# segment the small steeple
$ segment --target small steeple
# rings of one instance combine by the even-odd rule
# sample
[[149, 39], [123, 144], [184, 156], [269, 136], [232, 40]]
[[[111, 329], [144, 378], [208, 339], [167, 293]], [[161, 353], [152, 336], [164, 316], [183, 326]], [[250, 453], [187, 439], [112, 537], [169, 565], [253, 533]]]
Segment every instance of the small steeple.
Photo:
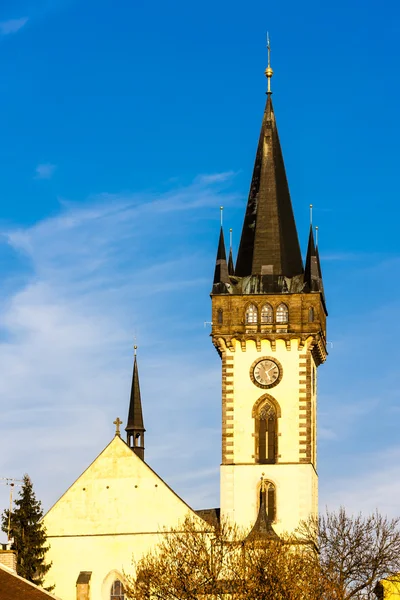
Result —
[[143, 419], [140, 388], [137, 361], [137, 347], [135, 344], [134, 349], [134, 361], [132, 382], [131, 391], [130, 402], [127, 425], [125, 429], [127, 433], [127, 442], [130, 448], [144, 461], [144, 433], [145, 431]]
[[267, 487], [264, 478], [261, 478], [260, 499], [260, 503], [258, 515], [254, 525], [247, 537], [246, 540], [263, 539], [278, 539], [278, 536], [272, 527], [271, 520], [267, 513]]
[[312, 224], [311, 223], [310, 228], [307, 251], [305, 266], [304, 279], [305, 284], [307, 285], [310, 292], [319, 292], [323, 294], [323, 286], [321, 270], [319, 258], [318, 249], [315, 244]]
[[292, 277], [303, 273], [303, 265], [291, 200], [272, 102], [270, 84], [273, 72], [270, 63], [270, 47], [268, 39], [268, 66], [265, 72], [268, 80], [267, 100], [259, 140], [247, 206], [236, 264], [235, 275], [239, 277], [254, 275], [271, 275]]
[[230, 282], [226, 257], [226, 251], [223, 230], [223, 208], [221, 205], [220, 210], [220, 215], [221, 223], [219, 240], [216, 261], [214, 274], [213, 287], [213, 291], [216, 291], [215, 287], [217, 286], [217, 290], [220, 291], [222, 286], [225, 290], [225, 285], [221, 286], [218, 284], [229, 284]]
[[233, 257], [232, 244], [232, 228], [228, 231], [230, 231], [230, 248], [228, 262], [228, 272], [229, 276], [234, 276], [235, 274]]

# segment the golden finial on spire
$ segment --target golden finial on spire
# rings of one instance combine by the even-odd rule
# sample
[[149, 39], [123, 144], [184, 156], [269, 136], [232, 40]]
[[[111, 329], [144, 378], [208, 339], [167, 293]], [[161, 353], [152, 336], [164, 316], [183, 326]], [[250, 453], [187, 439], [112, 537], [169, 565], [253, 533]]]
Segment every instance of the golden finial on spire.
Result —
[[273, 71], [271, 67], [270, 60], [270, 55], [271, 51], [270, 44], [269, 34], [267, 31], [267, 40], [268, 60], [268, 65], [265, 71], [265, 75], [266, 75], [268, 82], [267, 94], [271, 94], [271, 79], [273, 75]]
[[224, 207], [222, 206], [220, 206], [220, 218], [221, 228], [223, 225], [223, 213]]
[[138, 347], [135, 343], [134, 348], [134, 355], [136, 358], [137, 353], [137, 349]]

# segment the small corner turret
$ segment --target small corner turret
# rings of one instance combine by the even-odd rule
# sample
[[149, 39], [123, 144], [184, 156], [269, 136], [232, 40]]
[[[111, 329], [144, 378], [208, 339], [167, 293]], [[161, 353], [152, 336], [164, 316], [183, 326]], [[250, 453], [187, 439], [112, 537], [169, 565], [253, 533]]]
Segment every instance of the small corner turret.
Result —
[[127, 427], [124, 429], [127, 433], [127, 443], [134, 453], [144, 460], [144, 452], [145, 448], [144, 443], [144, 436], [145, 430], [144, 426], [142, 408], [137, 361], [137, 347], [135, 344], [134, 349], [134, 361], [132, 381]]

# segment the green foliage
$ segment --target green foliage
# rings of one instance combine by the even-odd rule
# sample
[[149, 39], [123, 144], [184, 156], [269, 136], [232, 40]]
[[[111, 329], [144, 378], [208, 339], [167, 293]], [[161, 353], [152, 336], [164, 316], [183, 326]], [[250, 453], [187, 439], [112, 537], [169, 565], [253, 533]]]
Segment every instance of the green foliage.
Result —
[[[15, 507], [11, 514], [11, 521], [10, 536], [13, 540], [12, 549], [17, 551], [17, 574], [37, 585], [42, 585], [45, 576], [52, 564], [45, 564], [45, 556], [49, 548], [45, 545], [46, 541], [46, 534], [44, 526], [41, 520], [43, 513], [40, 501], [36, 499], [31, 480], [27, 474], [25, 474], [23, 480], [24, 481], [18, 497], [15, 501]], [[1, 527], [4, 532], [8, 533], [9, 510], [5, 510], [2, 515], [2, 522]], [[50, 592], [50, 588], [46, 588]]]

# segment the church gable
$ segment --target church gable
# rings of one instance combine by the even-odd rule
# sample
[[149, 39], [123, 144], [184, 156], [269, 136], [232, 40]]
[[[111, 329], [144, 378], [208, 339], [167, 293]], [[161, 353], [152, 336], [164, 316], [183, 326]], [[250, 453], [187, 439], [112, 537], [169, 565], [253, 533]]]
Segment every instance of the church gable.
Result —
[[159, 532], [164, 526], [172, 526], [192, 511], [188, 505], [174, 493], [156, 473], [133, 452], [117, 434], [112, 441], [47, 513], [44, 518], [48, 536], [52, 537], [78, 535], [78, 536], [114, 534], [145, 533]]

